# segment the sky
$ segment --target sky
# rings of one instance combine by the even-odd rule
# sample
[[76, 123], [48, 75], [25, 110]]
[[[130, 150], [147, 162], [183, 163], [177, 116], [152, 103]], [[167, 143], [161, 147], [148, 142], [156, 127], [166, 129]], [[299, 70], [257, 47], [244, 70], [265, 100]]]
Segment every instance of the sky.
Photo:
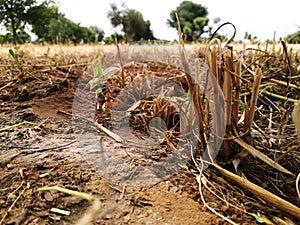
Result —
[[[211, 20], [209, 25], [213, 26], [213, 32], [221, 23], [228, 22], [232, 23], [237, 27], [236, 41], [243, 40], [246, 31], [261, 40], [272, 39], [275, 31], [277, 40], [281, 37], [294, 33], [300, 29], [300, 18], [299, 14], [300, 4], [300, 0], [271, 1], [265, 0], [250, 0], [246, 1], [238, 0], [193, 0], [193, 2], [206, 7], [208, 11], [208, 18]], [[183, 0], [116, 0], [57, 0], [60, 12], [65, 14], [68, 19], [87, 27], [92, 25], [98, 27], [105, 31], [105, 37], [121, 29], [112, 28], [110, 21], [107, 17], [107, 14], [110, 9], [110, 3], [116, 3], [121, 10], [122, 3], [125, 2], [128, 8], [137, 10], [143, 14], [144, 20], [149, 20], [151, 24], [151, 28], [156, 38], [173, 41], [178, 39], [178, 34], [176, 30], [167, 26], [167, 21], [170, 17], [170, 12], [175, 9]], [[221, 29], [220, 34], [231, 37], [232, 31], [232, 27], [228, 26]], [[212, 20], [217, 17], [221, 17], [221, 22], [217, 25], [213, 25]]]

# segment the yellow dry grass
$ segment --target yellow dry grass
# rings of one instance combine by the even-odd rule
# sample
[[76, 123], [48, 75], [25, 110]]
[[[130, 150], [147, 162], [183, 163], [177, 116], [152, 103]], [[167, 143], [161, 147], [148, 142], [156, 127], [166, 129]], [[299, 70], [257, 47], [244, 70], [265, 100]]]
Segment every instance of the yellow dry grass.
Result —
[[[117, 47], [114, 45], [90, 44], [80, 45], [57, 45], [49, 44], [41, 45], [28, 43], [21, 45], [20, 49], [26, 53], [35, 56], [47, 54], [50, 57], [56, 54], [62, 53], [67, 54], [74, 54], [78, 53], [86, 55], [91, 54], [89, 55], [94, 55], [100, 52], [110, 51], [115, 49]], [[233, 46], [235, 51], [239, 51], [251, 48], [263, 50], [268, 51], [272, 50], [273, 46], [272, 44], [254, 44], [234, 43]], [[188, 51], [191, 50], [199, 51], [199, 50], [204, 50], [207, 44], [199, 43], [195, 43], [193, 44], [186, 44], [185, 47]], [[11, 44], [5, 44], [0, 47], [0, 56], [4, 57], [9, 55], [9, 49], [14, 50], [15, 46]], [[300, 45], [294, 44], [288, 44], [288, 50], [295, 51], [300, 51]], [[278, 51], [282, 50], [282, 46], [279, 44], [275, 44], [275, 50]]]
[[[69, 54], [74, 54], [79, 53], [79, 55], [95, 55], [100, 52], [107, 51], [108, 51], [114, 48], [116, 46], [110, 45], [93, 44], [89, 45], [55, 45], [49, 44], [43, 45], [29, 44], [25, 44], [20, 46], [20, 50], [21, 50], [26, 54], [28, 54], [34, 56], [44, 55], [47, 54], [47, 56], [51, 57], [55, 55], [60, 53]], [[0, 47], [0, 56], [8, 56], [9, 54], [9, 49], [10, 49], [14, 50], [15, 46], [10, 44], [6, 45], [4, 45]]]

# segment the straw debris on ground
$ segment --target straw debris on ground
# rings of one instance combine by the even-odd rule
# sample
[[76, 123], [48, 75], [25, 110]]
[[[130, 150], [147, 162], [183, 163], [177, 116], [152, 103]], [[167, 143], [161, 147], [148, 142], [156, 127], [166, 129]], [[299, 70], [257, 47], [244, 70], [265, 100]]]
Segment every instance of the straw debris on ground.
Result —
[[[252, 224], [258, 223], [273, 224], [298, 224], [300, 220], [299, 174], [300, 170], [299, 133], [300, 55], [299, 51], [283, 42], [265, 45], [259, 44], [250, 47], [214, 39], [205, 45], [163, 46], [144, 43], [138, 46], [103, 46], [99, 45], [83, 46], [42, 46], [30, 45], [1, 47], [0, 56], [1, 91], [0, 150], [1, 183], [0, 188], [0, 224], [75, 224], [91, 206], [87, 200], [64, 194], [49, 191], [37, 192], [39, 188], [57, 186], [79, 192], [90, 193], [101, 201], [100, 212], [93, 220], [93, 224]], [[120, 186], [105, 179], [87, 163], [85, 159], [76, 149], [72, 125], [72, 108], [74, 93], [83, 74], [89, 73], [92, 81], [94, 70], [88, 66], [97, 64], [99, 57], [104, 55], [107, 63], [116, 62], [120, 66], [112, 75], [102, 80], [106, 88], [97, 93], [97, 112], [94, 116], [97, 123], [109, 130], [111, 126], [111, 111], [114, 104], [130, 110], [129, 122], [133, 133], [140, 138], [146, 138], [155, 132], [153, 144], [160, 143], [154, 152], [139, 151], [127, 157], [135, 158], [135, 165], [147, 165], [163, 160], [171, 154], [183, 137], [191, 137], [185, 125], [194, 122], [186, 113], [186, 120], [178, 117], [178, 107], [163, 99], [164, 89], [160, 98], [151, 97], [140, 100], [128, 97], [125, 102], [113, 102], [117, 95], [135, 79], [153, 75], [172, 80], [187, 93], [187, 99], [196, 105], [192, 112], [199, 120], [197, 147], [190, 152], [195, 153], [179, 172], [155, 185], [135, 188]], [[222, 124], [214, 124], [219, 114], [215, 113], [216, 103], [210, 102], [208, 94], [196, 85], [197, 66], [201, 64], [207, 66], [215, 77], [224, 98], [224, 113], [225, 137], [222, 141], [221, 150], [208, 168], [203, 171], [201, 156], [211, 143], [206, 139], [214, 132], [219, 132]], [[156, 116], [162, 118], [166, 125], [163, 138], [159, 131], [149, 130], [149, 121]], [[99, 134], [100, 139], [112, 145], [117, 142], [101, 130]], [[70, 216], [51, 212], [52, 207], [69, 211]], [[126, 146], [135, 144], [127, 140], [119, 139]], [[145, 87], [136, 86], [132, 89], [138, 92]], [[200, 61], [192, 61], [195, 57], [200, 57]], [[183, 146], [189, 148], [188, 143], [183, 142]], [[184, 107], [186, 101], [179, 99]]]

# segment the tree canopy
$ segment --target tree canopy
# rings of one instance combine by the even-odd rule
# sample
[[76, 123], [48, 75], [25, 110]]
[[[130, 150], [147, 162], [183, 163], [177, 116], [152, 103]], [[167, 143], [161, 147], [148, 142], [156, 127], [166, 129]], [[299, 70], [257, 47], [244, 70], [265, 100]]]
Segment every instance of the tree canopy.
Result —
[[104, 37], [104, 42], [107, 44], [112, 44], [117, 43], [115, 42], [121, 43], [125, 42], [125, 38], [124, 35], [123, 35], [119, 33], [116, 32], [114, 33], [109, 36], [105, 38]]
[[26, 33], [25, 28], [29, 29], [31, 26], [31, 31], [38, 36], [39, 41], [53, 42], [57, 40], [63, 42], [70, 41], [77, 43], [84, 41], [85, 43], [97, 41], [102, 41], [104, 37], [104, 31], [95, 26], [91, 26], [90, 28], [84, 27], [66, 18], [64, 14], [60, 13], [57, 5], [51, 0], [45, 0], [41, 1], [35, 0], [0, 0], [0, 24], [4, 25], [8, 33], [5, 35], [0, 35], [0, 42], [12, 42], [15, 44], [24, 42], [30, 40], [30, 36]]
[[16, 45], [18, 42], [22, 42], [19, 35], [18, 36], [18, 32], [24, 31], [25, 26], [28, 22], [28, 10], [32, 7], [36, 6], [37, 4], [36, 0], [0, 0], [0, 23], [4, 25], [6, 29], [12, 33], [13, 41]]
[[140, 12], [133, 9], [129, 9], [125, 6], [123, 5], [124, 9], [120, 10], [117, 6], [116, 4], [112, 3], [111, 8], [108, 13], [108, 17], [110, 20], [113, 27], [123, 26], [122, 27], [122, 31], [124, 32], [126, 41], [128, 42], [133, 41], [138, 41], [142, 39], [148, 40], [152, 40], [155, 39], [153, 35], [153, 33], [150, 28], [151, 24], [150, 21], [145, 21], [142, 14]]
[[201, 35], [205, 32], [204, 29], [207, 25], [209, 21], [208, 17], [207, 19], [208, 12], [206, 8], [200, 4], [197, 4], [190, 1], [183, 1], [176, 9], [171, 11], [170, 15], [170, 19], [167, 20], [167, 24], [171, 27], [178, 29], [178, 24], [176, 16], [176, 12], [178, 15], [182, 32], [184, 35], [186, 40], [189, 41], [194, 41], [199, 39]]
[[60, 15], [58, 7], [55, 5], [47, 5], [46, 3], [31, 7], [28, 11], [28, 22], [31, 26], [32, 27], [31, 31], [37, 35], [40, 41], [50, 41], [52, 38], [49, 33], [50, 25], [50, 21], [56, 19], [54, 20], [58, 20]]
[[82, 41], [85, 43], [93, 42], [96, 40], [96, 36], [95, 31], [89, 28], [80, 26], [80, 24], [77, 24], [68, 19], [62, 14], [60, 14], [58, 18], [59, 19], [52, 19], [50, 20], [49, 29], [49, 37], [52, 39], [48, 41], [53, 41], [53, 37], [54, 39], [55, 37], [57, 42], [67, 43], [71, 42], [77, 44], [75, 43], [79, 43]]

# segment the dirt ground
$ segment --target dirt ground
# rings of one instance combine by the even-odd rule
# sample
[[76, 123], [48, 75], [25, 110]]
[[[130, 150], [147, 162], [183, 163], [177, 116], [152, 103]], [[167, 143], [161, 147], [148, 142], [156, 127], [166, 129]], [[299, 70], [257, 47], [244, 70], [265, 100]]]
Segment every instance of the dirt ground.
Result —
[[[71, 52], [60, 53], [54, 52], [52, 56], [36, 53], [32, 57], [28, 52], [29, 60], [21, 57], [23, 70], [9, 56], [1, 58], [0, 97], [0, 127], [5, 129], [0, 131], [0, 224], [74, 224], [81, 218], [91, 205], [88, 201], [63, 193], [53, 191], [37, 192], [38, 188], [49, 186], [57, 186], [94, 195], [101, 201], [101, 210], [93, 220], [93, 224], [202, 224], [223, 225], [230, 224], [205, 207], [200, 196], [198, 184], [192, 172], [183, 169], [169, 178], [153, 185], [137, 187], [124, 187], [105, 179], [101, 174], [90, 166], [78, 149], [72, 125], [72, 108], [74, 93], [78, 81], [89, 64], [104, 50], [94, 48], [92, 53], [81, 53]], [[228, 192], [224, 192], [216, 186], [215, 190], [220, 190], [224, 198], [220, 199], [206, 188], [202, 190], [204, 198], [207, 204], [221, 214], [239, 224], [259, 224], [251, 214], [261, 212], [261, 207], [247, 207], [247, 201], [241, 203], [240, 199], [247, 192], [243, 192], [228, 180], [216, 172], [212, 167], [205, 172], [219, 183], [228, 187]], [[52, 207], [68, 211], [69, 215], [51, 212]], [[50, 84], [44, 76], [39, 75], [46, 72], [51, 79]], [[276, 209], [265, 204], [266, 213]], [[57, 64], [47, 65], [58, 60], [62, 60]], [[245, 199], [254, 197], [250, 194]], [[45, 47], [42, 52], [47, 52]], [[225, 200], [230, 199], [231, 203]]]

